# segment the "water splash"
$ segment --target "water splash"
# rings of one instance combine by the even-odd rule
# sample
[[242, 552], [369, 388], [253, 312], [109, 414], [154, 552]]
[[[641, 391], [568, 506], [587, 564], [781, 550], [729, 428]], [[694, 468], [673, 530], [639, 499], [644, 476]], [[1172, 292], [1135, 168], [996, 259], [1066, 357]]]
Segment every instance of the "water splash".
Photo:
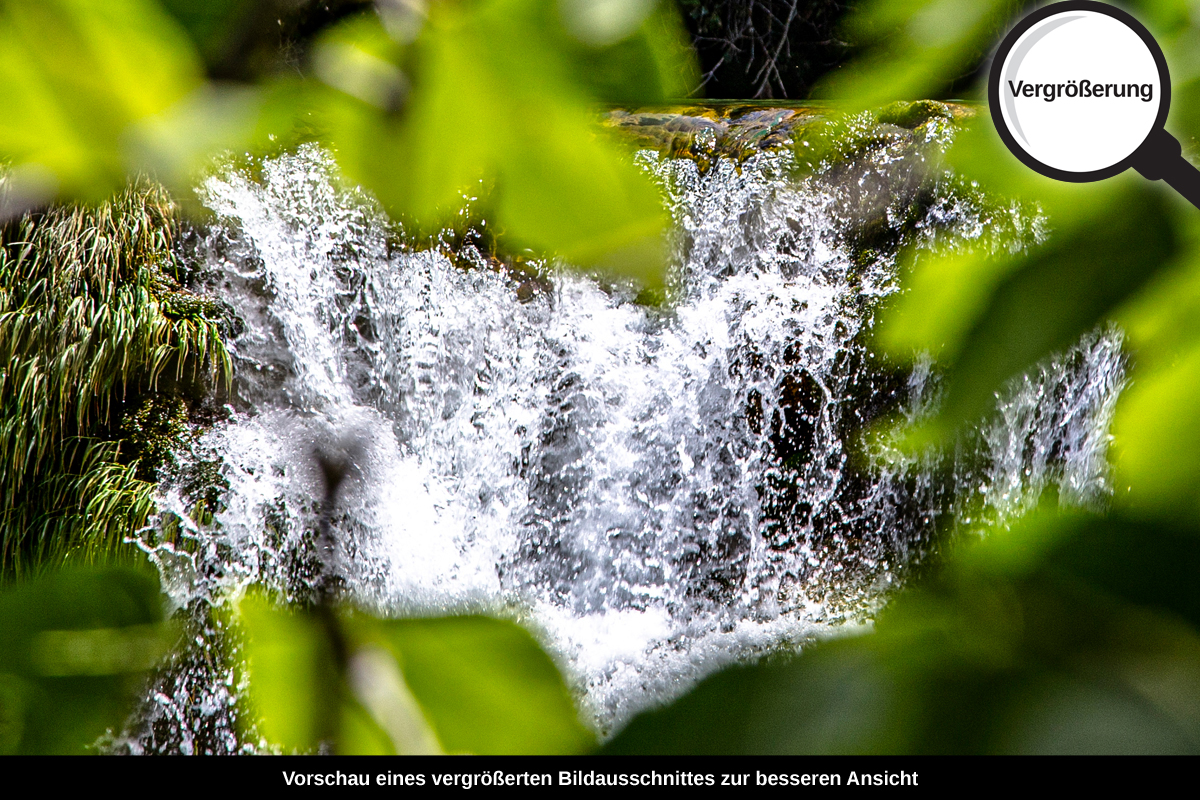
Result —
[[[881, 458], [868, 468], [851, 461], [851, 439], [858, 426], [886, 410], [926, 414], [937, 383], [930, 363], [903, 374], [877, 363], [866, 342], [874, 307], [897, 288], [892, 258], [862, 259], [847, 231], [864, 224], [861, 188], [848, 202], [843, 179], [791, 180], [787, 153], [765, 153], [739, 165], [722, 160], [703, 173], [692, 161], [644, 158], [663, 183], [675, 219], [674, 302], [668, 311], [639, 307], [626, 292], [565, 269], [553, 269], [552, 290], [529, 292], [469, 247], [454, 255], [412, 248], [367, 197], [340, 182], [327, 155], [310, 146], [264, 163], [256, 180], [232, 169], [207, 180], [200, 194], [219, 219], [202, 250], [210, 287], [233, 306], [244, 327], [233, 343], [237, 388], [227, 418], [204, 433], [162, 495], [162, 519], [182, 528], [184, 546], [145, 540], [179, 608], [214, 606], [259, 582], [297, 599], [312, 591], [320, 477], [312, 453], [336, 438], [353, 437], [362, 449], [334, 519], [342, 576], [354, 600], [385, 613], [431, 613], [475, 607], [516, 616], [539, 632], [570, 673], [594, 727], [605, 734], [648, 705], [667, 699], [722, 665], [866, 620], [882, 595], [964, 501], [929, 462]], [[1056, 482], [1065, 501], [1091, 503], [1104, 496], [1106, 429], [1124, 375], [1118, 334], [1096, 335], [1016, 388], [980, 435], [986, 457], [959, 468], [954, 483], [978, 487], [979, 506], [994, 517], [1015, 513]], [[986, 210], [935, 190], [914, 230], [929, 243], [984, 236]], [[894, 224], [912, 164], [882, 151], [866, 172], [893, 193], [869, 212]], [[183, 701], [158, 691], [156, 718], [178, 718], [177, 750], [191, 740]], [[198, 494], [217, 485], [221, 501], [207, 525], [191, 519]], [[232, 716], [236, 687], [224, 680], [208, 697]], [[198, 651], [217, 646], [213, 630], [195, 640]]]

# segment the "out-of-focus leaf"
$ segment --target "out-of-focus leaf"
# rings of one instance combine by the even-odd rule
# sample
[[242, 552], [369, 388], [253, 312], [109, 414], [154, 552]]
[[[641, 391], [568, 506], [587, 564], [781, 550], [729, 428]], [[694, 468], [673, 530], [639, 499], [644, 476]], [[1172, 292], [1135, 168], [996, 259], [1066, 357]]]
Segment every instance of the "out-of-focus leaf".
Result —
[[[266, 738], [288, 750], [308, 751], [336, 737], [343, 696], [339, 673], [327, 632], [312, 615], [277, 607], [261, 595], [249, 595], [240, 603], [238, 611], [246, 635], [245, 654], [249, 672], [251, 700], [260, 718], [260, 728]], [[356, 743], [364, 737], [360, 735], [355, 737]]]
[[1200, 136], [1200, 25], [1191, 24], [1196, 8], [1189, 0], [1163, 0], [1139, 3], [1135, 13], [1146, 23], [1164, 50], [1171, 76], [1171, 106], [1166, 127], [1183, 143], [1185, 155], [1194, 158], [1196, 153], [1196, 137]]
[[325, 94], [321, 114], [347, 175], [373, 190], [389, 209], [432, 225], [450, 220], [468, 197], [477, 196], [482, 183], [494, 188], [483, 200], [489, 219], [515, 244], [562, 257], [581, 266], [598, 267], [657, 288], [663, 281], [662, 235], [666, 219], [657, 190], [620, 147], [597, 133], [588, 90], [609, 93], [603, 86], [624, 86], [648, 101], [678, 87], [668, 79], [682, 49], [664, 53], [659, 40], [671, 36], [665, 10], [650, 15], [641, 26], [647, 31], [592, 53], [570, 38], [554, 5], [521, 0], [490, 0], [471, 5], [433, 3], [419, 38], [407, 50], [387, 49], [385, 27], [372, 17], [358, 19], [327, 36], [316, 54], [318, 71], [336, 91]]
[[341, 755], [391, 755], [404, 754], [403, 751], [398, 752], [391, 739], [369, 712], [358, 703], [349, 703], [343, 706], [337, 744], [337, 753]]
[[917, 265], [909, 291], [896, 303], [880, 337], [893, 354], [922, 347], [939, 354], [948, 368], [940, 424], [947, 430], [984, 416], [994, 404], [994, 395], [1007, 382], [1054, 352], [1066, 348], [1106, 318], [1176, 256], [1177, 241], [1172, 213], [1159, 188], [1128, 180], [1109, 202], [1019, 260], [989, 262], [962, 255], [933, 257]]
[[1130, 299], [1117, 313], [1117, 320], [1126, 335], [1129, 347], [1135, 354], [1138, 371], [1154, 372], [1173, 363], [1200, 339], [1200, 226], [1200, 218], [1187, 206], [1180, 218], [1181, 257], [1169, 268], [1156, 275], [1140, 293]]
[[[1033, 206], [1048, 218], [1049, 223], [1056, 231], [1072, 227], [1077, 220], [1085, 219], [1109, 203], [1120, 190], [1120, 180], [1142, 180], [1131, 174], [1119, 180], [1082, 184], [1059, 181], [1043, 176], [1021, 163], [1002, 142], [988, 113], [982, 110], [974, 121], [956, 134], [952, 145], [946, 154], [946, 165], [955, 172], [975, 182], [997, 197]], [[1013, 242], [1014, 249], [1020, 249], [1020, 242]]]
[[1200, 752], [1200, 635], [1182, 620], [1195, 618], [1185, 563], [1194, 561], [1200, 541], [1187, 530], [1158, 535], [1150, 525], [1080, 515], [1063, 520], [1051, 509], [960, 550], [928, 584], [907, 590], [879, 617], [875, 633], [816, 645], [797, 656], [721, 672], [666, 708], [641, 715], [606, 747], [607, 752], [748, 753], [1078, 753]]
[[[382, 646], [369, 644], [358, 647], [348, 665], [348, 678], [353, 690], [363, 707], [367, 710], [378, 733], [376, 739], [385, 743], [388, 750], [402, 754], [424, 755], [443, 754], [441, 744], [429, 724], [424, 711], [413, 696], [394, 654]], [[360, 632], [377, 628], [377, 622], [360, 618], [358, 622]], [[343, 752], [355, 752], [355, 743], [347, 741], [349, 730], [342, 732]]]
[[315, 52], [313, 67], [318, 78], [330, 86], [368, 104], [384, 110], [395, 109], [404, 101], [408, 86], [408, 79], [397, 64], [404, 52], [402, 46], [392, 37], [382, 21], [373, 15], [364, 15], [352, 19], [328, 31], [322, 38], [320, 46]]
[[[510, 623], [484, 617], [382, 620], [359, 613], [337, 614], [327, 607], [306, 611], [276, 607], [254, 594], [241, 603], [239, 611], [245, 630], [251, 699], [260, 717], [259, 730], [269, 741], [288, 750], [311, 751], [324, 745], [341, 754], [436, 754], [444, 751], [496, 754], [579, 753], [595, 747], [595, 738], [581, 725], [571, 697], [556, 666], [526, 631]], [[344, 651], [344, 663], [339, 664], [334, 651]]]
[[558, 0], [559, 10], [569, 32], [582, 42], [597, 47], [608, 45], [628, 38], [636, 31], [658, 3], [654, 0]]
[[479, 616], [400, 620], [380, 623], [385, 642], [395, 653], [407, 683], [447, 751], [486, 754], [561, 754], [585, 752], [595, 746], [595, 739], [581, 724], [570, 694], [556, 666], [525, 630], [511, 623]]
[[232, 85], [220, 86], [210, 84], [196, 91], [161, 114], [138, 121], [128, 131], [127, 140], [136, 143], [138, 166], [152, 171], [158, 180], [171, 187], [186, 188], [195, 175], [208, 164], [213, 154], [229, 147], [247, 145], [259, 138], [259, 127], [263, 117], [273, 109], [264, 108], [263, 93], [259, 89]]
[[1100, 518], [1078, 514], [1047, 519], [1045, 515], [1028, 523], [1034, 536], [1050, 543], [1041, 547], [1048, 553], [1047, 566], [1055, 572], [1094, 587], [1131, 605], [1149, 607], [1176, 615], [1200, 631], [1200, 594], [1196, 590], [1196, 577], [1200, 562], [1200, 534], [1193, 528], [1162, 520], [1148, 521], [1122, 513]]
[[711, 677], [670, 706], [641, 714], [602, 750], [612, 754], [709, 754], [850, 753], [891, 750], [889, 743], [873, 740], [878, 736], [887, 736], [888, 723], [893, 720], [895, 690], [872, 649], [855, 639], [824, 644], [801, 657], [730, 669]]
[[[1179, 139], [1184, 148], [1184, 155], [1194, 160], [1196, 153], [1196, 140], [1200, 133], [1200, 78], [1172, 85], [1172, 103], [1166, 127]], [[1200, 54], [1200, 31], [1197, 31], [1191, 46]], [[1200, 64], [1196, 68], [1200, 73]]]
[[1165, 49], [1167, 43], [1189, 27], [1195, 6], [1191, 0], [1133, 0], [1125, 6], [1129, 11], [1147, 27]]
[[1200, 508], [1200, 449], [1200, 395], [1196, 392], [1200, 382], [1200, 342], [1193, 342], [1170, 361], [1148, 374], [1143, 372], [1122, 397], [1114, 423], [1115, 462], [1121, 482], [1129, 491], [1119, 498], [1142, 511], [1161, 514], [1169, 518], [1179, 516], [1193, 519]]
[[131, 124], [164, 113], [201, 85], [200, 67], [188, 38], [157, 4], [145, 0], [114, 0], [98, 3], [81, 0], [11, 0], [0, 6], [0, 102], [6, 110], [0, 125], [0, 153], [28, 174], [41, 173], [45, 200], [58, 194], [85, 199], [99, 198], [126, 181], [127, 173], [142, 160], [127, 135]]
[[38, 579], [0, 593], [0, 753], [80, 753], [108, 730], [124, 723], [145, 674], [165, 652], [167, 631], [163, 630], [161, 596], [154, 575], [128, 569], [112, 568], [101, 570], [71, 570]]
[[927, 0], [876, 0], [852, 15], [846, 33], [854, 45], [869, 45], [868, 51], [850, 65], [829, 74], [818, 86], [817, 94], [861, 109], [901, 99], [919, 99], [941, 97], [950, 84], [991, 47], [1019, 6], [1011, 0]]
[[1172, 520], [1193, 518], [1200, 506], [1200, 405], [1196, 390], [1200, 376], [1200, 247], [1200, 221], [1189, 207], [1185, 217], [1185, 256], [1123, 308], [1117, 317], [1126, 333], [1137, 371], [1129, 388], [1123, 393], [1114, 422], [1114, 458], [1118, 488], [1117, 501], [1135, 508], [1140, 515]]
[[[641, 21], [627, 36], [590, 47], [587, 39], [572, 41], [568, 36], [558, 41], [557, 46], [568, 59], [573, 77], [597, 100], [622, 105], [651, 105], [680, 99], [689, 95], [699, 85], [699, 70], [687, 33], [672, 3], [650, 0], [562, 0], [564, 18], [569, 6], [604, 6], [617, 2], [638, 6], [645, 11]], [[551, 32], [556, 28], [552, 21], [545, 27]]]
[[160, 0], [164, 10], [178, 21], [196, 45], [201, 55], [211, 64], [221, 61], [258, 8], [270, 4], [270, 0]]

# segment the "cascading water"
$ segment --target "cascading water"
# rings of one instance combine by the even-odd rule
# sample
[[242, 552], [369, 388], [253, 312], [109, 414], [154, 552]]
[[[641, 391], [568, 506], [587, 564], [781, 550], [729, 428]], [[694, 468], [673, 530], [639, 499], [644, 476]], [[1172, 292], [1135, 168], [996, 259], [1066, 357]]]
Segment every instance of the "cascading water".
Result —
[[[853, 431], [885, 410], [920, 416], [937, 398], [929, 362], [902, 377], [877, 364], [866, 335], [878, 300], [897, 289], [894, 258], [862, 259], [848, 243], [845, 177], [790, 178], [790, 153], [765, 151], [740, 164], [722, 158], [703, 171], [691, 160], [640, 156], [661, 181], [676, 220], [673, 300], [665, 310], [636, 305], [629, 292], [562, 268], [547, 268], [552, 280], [522, 284], [474, 250], [414, 249], [366, 196], [340, 183], [326, 154], [309, 146], [265, 163], [256, 179], [230, 168], [205, 182], [201, 197], [218, 218], [199, 250], [198, 270], [240, 320], [234, 340], [236, 386], [225, 418], [201, 434], [163, 490], [161, 522], [183, 532], [174, 545], [148, 530], [141, 545], [160, 566], [170, 598], [194, 620], [195, 647], [163, 675], [125, 743], [131, 750], [253, 750], [235, 729], [237, 672], [215, 652], [236, 647], [208, 609], [258, 582], [294, 598], [306, 596], [317, 567], [312, 551], [322, 486], [314, 451], [349, 451], [355, 466], [333, 520], [339, 544], [336, 569], [354, 601], [382, 612], [434, 614], [474, 607], [516, 617], [540, 633], [574, 681], [591, 724], [603, 734], [725, 664], [866, 620], [883, 592], [928, 545], [934, 529], [967, 507], [992, 519], [1028, 506], [1053, 482], [1066, 502], [1094, 503], [1105, 496], [1107, 424], [1123, 379], [1119, 334], [1097, 334], [1014, 389], [948, 482], [933, 462], [876, 452], [869, 467], [851, 460]], [[986, 211], [934, 189], [914, 227], [919, 244], [987, 237]], [[866, 159], [854, 185], [906, 162], [883, 149]], [[1005, 235], [1037, 238], [1037, 218], [1011, 222]], [[212, 519], [192, 514], [201, 495], [216, 497]]]

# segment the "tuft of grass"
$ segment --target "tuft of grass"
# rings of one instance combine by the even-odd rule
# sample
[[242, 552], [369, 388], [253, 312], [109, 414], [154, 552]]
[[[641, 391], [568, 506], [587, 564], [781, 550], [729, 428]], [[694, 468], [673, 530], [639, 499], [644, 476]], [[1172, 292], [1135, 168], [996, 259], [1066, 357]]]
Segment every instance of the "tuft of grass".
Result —
[[165, 189], [142, 179], [98, 206], [63, 206], [26, 214], [0, 227], [0, 496], [0, 582], [68, 561], [93, 562], [124, 549], [123, 540], [144, 524], [153, 511], [154, 474], [171, 450], [160, 442], [138, 442], [139, 427], [120, 424], [146, 408], [190, 408], [229, 383], [231, 365], [222, 334], [222, 315], [214, 302], [187, 292], [178, 284], [179, 265], [172, 245], [179, 229], [178, 210]]

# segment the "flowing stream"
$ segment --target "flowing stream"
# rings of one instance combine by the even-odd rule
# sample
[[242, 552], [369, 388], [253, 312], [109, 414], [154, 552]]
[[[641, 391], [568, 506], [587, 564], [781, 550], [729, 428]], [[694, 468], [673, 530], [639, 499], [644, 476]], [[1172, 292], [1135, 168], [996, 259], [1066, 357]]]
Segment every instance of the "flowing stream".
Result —
[[[200, 196], [216, 217], [195, 251], [200, 282], [230, 305], [239, 321], [233, 343], [236, 381], [222, 420], [202, 432], [162, 490], [162, 516], [142, 542], [161, 569], [170, 598], [195, 629], [192, 650], [161, 675], [123, 745], [132, 751], [235, 752], [261, 746], [237, 727], [237, 647], [216, 609], [255, 583], [303, 599], [317, 570], [312, 550], [323, 487], [314, 452], [343, 453], [354, 465], [332, 522], [339, 542], [336, 568], [354, 602], [386, 614], [435, 614], [471, 609], [506, 615], [530, 626], [559, 660], [580, 696], [586, 722], [604, 735], [723, 665], [869, 622], [871, 611], [948, 530], [1012, 515], [1057, 483], [1063, 503], [1103, 503], [1108, 422], [1124, 376], [1118, 333], [1096, 334], [1011, 389], [992, 419], [952, 457], [901, 457], [880, 446], [855, 459], [854, 436], [861, 424], [885, 413], [919, 417], [937, 404], [936, 366], [926, 360], [901, 373], [875, 359], [868, 342], [875, 308], [898, 287], [894, 256], [864, 259], [853, 247], [843, 177], [790, 178], [791, 153], [767, 150], [739, 164], [722, 158], [703, 171], [692, 160], [638, 156], [659, 179], [676, 222], [672, 239], [674, 300], [661, 310], [635, 304], [629, 291], [548, 263], [546, 281], [495, 269], [473, 247], [417, 249], [363, 194], [341, 183], [327, 154], [309, 146], [263, 163], [253, 176], [232, 167], [206, 180]], [[989, 210], [933, 175], [917, 217], [897, 222], [884, 201], [885, 224], [907, 227], [916, 247], [996, 239], [998, 247], [1024, 246], [1042, 236], [1042, 221], [1020, 209]], [[852, 177], [888, 175], [914, 161], [881, 149], [867, 158]], [[205, 492], [218, 498], [213, 519], [196, 522], [188, 514]], [[155, 535], [166, 524], [182, 527], [182, 547]]]

